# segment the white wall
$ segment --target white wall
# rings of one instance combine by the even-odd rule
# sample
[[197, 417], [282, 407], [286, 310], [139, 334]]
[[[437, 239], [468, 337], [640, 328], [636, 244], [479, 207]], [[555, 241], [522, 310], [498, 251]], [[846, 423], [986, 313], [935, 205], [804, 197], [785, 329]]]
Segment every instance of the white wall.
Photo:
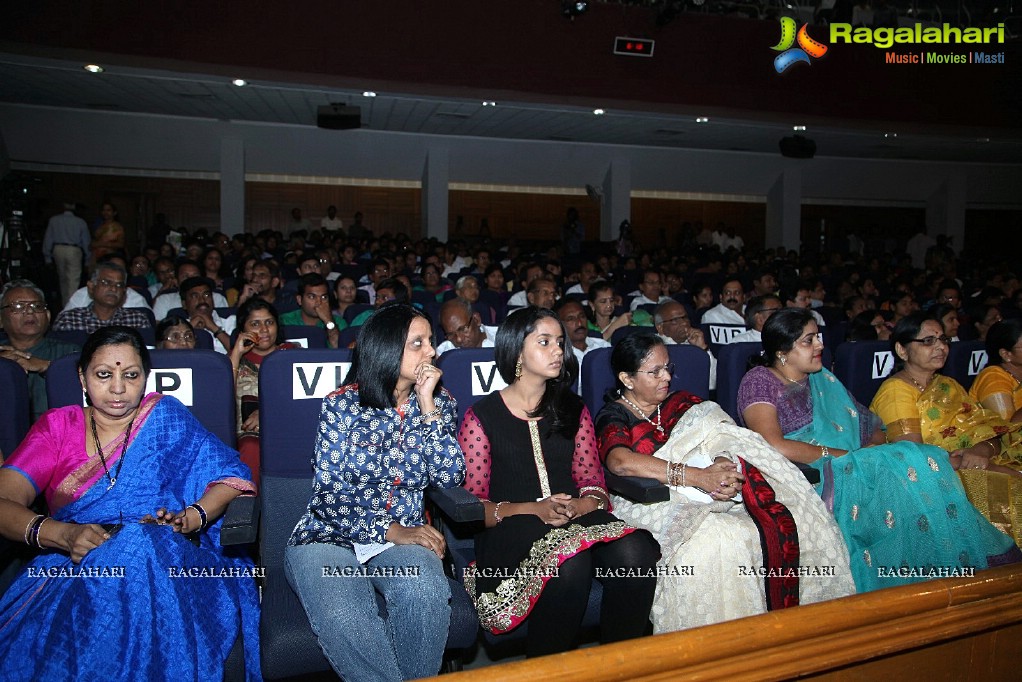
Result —
[[1022, 207], [1022, 165], [974, 164], [827, 158], [794, 160], [775, 155], [723, 151], [717, 152], [555, 142], [444, 137], [364, 130], [332, 131], [314, 127], [196, 119], [0, 104], [0, 138], [6, 145], [11, 162], [220, 173], [222, 138], [239, 138], [244, 144], [245, 172], [420, 181], [431, 144], [449, 150], [449, 182], [582, 188], [586, 184], [601, 185], [613, 160], [628, 161], [633, 190], [766, 196], [785, 168], [802, 168], [802, 202], [924, 204], [953, 174], [965, 175], [966, 207]]

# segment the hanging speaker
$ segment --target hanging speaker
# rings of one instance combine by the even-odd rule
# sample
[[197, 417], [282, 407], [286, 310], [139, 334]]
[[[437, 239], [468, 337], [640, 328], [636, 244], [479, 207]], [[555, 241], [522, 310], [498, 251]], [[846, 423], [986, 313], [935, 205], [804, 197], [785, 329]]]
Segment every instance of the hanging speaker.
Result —
[[334, 130], [357, 129], [361, 127], [361, 107], [335, 104], [318, 106], [317, 127]]

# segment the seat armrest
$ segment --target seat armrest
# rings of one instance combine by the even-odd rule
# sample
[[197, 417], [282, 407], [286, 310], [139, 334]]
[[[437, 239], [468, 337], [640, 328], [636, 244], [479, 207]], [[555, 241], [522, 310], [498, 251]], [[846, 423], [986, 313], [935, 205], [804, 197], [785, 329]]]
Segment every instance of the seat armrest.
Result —
[[221, 546], [250, 544], [256, 541], [261, 506], [258, 497], [253, 495], [238, 496], [229, 503], [222, 522], [220, 540]]
[[816, 469], [809, 465], [801, 462], [794, 462], [794, 463], [805, 477], [811, 485], [815, 485], [819, 483], [821, 479], [820, 472]]
[[453, 488], [429, 488], [426, 492], [428, 498], [452, 523], [464, 523], [476, 521], [481, 521], [484, 517], [484, 510], [483, 503], [474, 495], [462, 487]]
[[642, 503], [650, 503], [668, 501], [670, 497], [670, 491], [668, 487], [656, 479], [630, 476], [619, 476], [605, 469], [605, 480], [610, 491], [635, 502]]

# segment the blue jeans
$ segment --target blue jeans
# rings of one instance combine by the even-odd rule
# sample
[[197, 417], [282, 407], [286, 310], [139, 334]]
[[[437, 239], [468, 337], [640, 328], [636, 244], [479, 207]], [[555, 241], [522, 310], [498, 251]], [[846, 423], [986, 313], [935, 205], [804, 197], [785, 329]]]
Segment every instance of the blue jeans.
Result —
[[[323, 543], [288, 547], [285, 552], [285, 567], [287, 578], [302, 604], [321, 647], [334, 670], [347, 682], [371, 682], [404, 680], [437, 675], [440, 668], [450, 622], [450, 588], [440, 560], [433, 552], [419, 545], [395, 545], [360, 566], [351, 549]], [[375, 592], [386, 598], [387, 619], [380, 618]], [[394, 571], [396, 575], [357, 575], [358, 570], [382, 573]]]

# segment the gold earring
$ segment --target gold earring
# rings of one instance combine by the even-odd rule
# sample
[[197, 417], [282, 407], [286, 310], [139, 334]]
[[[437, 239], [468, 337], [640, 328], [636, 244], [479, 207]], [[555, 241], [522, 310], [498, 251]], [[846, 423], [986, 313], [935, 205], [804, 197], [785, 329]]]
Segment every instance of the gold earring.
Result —
[[516, 379], [520, 378], [522, 375], [522, 362], [520, 358], [519, 358], [516, 364], [515, 369], [515, 373], [514, 375]]

